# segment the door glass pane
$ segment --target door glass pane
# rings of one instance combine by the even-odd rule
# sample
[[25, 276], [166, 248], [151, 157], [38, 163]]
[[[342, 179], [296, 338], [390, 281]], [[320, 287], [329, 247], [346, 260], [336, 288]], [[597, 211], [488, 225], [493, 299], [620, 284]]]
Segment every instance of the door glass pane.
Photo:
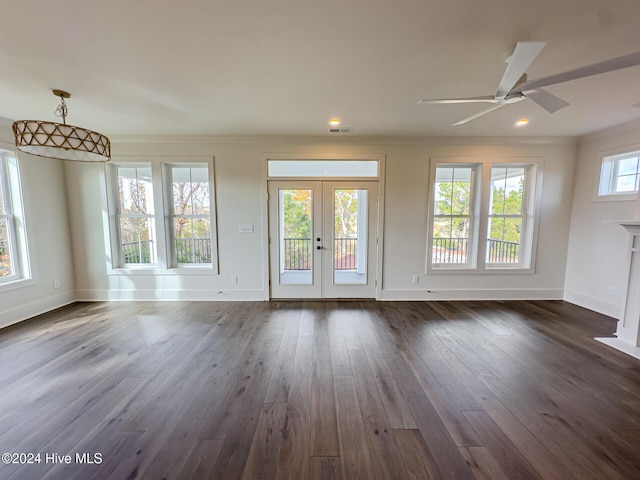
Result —
[[334, 284], [349, 285], [362, 285], [367, 283], [367, 221], [368, 201], [366, 189], [335, 189], [334, 194], [334, 220], [333, 276]]
[[312, 189], [279, 189], [279, 228], [280, 250], [280, 284], [295, 285], [312, 285], [312, 279], [312, 218], [311, 214], [312, 208]]

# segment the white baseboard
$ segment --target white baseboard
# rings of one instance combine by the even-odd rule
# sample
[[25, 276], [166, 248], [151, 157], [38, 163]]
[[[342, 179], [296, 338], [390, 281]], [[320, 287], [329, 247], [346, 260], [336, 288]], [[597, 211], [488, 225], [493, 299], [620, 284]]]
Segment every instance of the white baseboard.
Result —
[[69, 291], [60, 294], [35, 301], [31, 303], [0, 312], [0, 328], [6, 327], [39, 315], [75, 302], [75, 295], [73, 291]]
[[640, 360], [640, 347], [630, 344], [619, 339], [614, 337], [597, 337], [594, 339], [613, 348], [636, 358]]
[[585, 295], [569, 290], [565, 290], [563, 300], [568, 302], [617, 319], [620, 319], [621, 310], [621, 306], [615, 303], [605, 301], [600, 299]]
[[394, 301], [413, 301], [420, 300], [439, 301], [462, 300], [561, 300], [563, 297], [563, 289], [456, 289], [407, 290], [399, 290], [382, 289], [381, 300]]
[[264, 290], [243, 290], [235, 289], [233, 290], [76, 290], [76, 297], [77, 301], [264, 301]]

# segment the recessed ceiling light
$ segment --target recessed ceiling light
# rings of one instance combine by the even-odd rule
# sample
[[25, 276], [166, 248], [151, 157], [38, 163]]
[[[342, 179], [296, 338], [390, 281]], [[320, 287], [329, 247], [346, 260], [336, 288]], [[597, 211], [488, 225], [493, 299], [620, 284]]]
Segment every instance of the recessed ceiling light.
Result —
[[527, 119], [520, 119], [514, 124], [519, 127], [527, 125], [529, 122], [529, 120]]
[[334, 118], [329, 121], [329, 125], [334, 126], [339, 126], [341, 122], [340, 121], [339, 119], [335, 118]]

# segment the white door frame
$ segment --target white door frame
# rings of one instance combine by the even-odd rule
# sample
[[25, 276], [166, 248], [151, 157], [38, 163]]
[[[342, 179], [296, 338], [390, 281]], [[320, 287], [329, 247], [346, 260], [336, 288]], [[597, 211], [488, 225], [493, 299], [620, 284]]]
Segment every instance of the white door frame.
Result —
[[[269, 219], [268, 180], [320, 180], [374, 181], [378, 181], [378, 202], [376, 230], [370, 234], [375, 234], [377, 241], [377, 256], [375, 264], [375, 300], [381, 300], [382, 294], [384, 220], [385, 176], [385, 164], [386, 154], [375, 153], [371, 154], [317, 153], [262, 153], [261, 158], [261, 170], [262, 174], [261, 189], [262, 215], [261, 221], [262, 233], [263, 281], [263, 299], [266, 301], [270, 300], [270, 263], [269, 240]], [[378, 177], [355, 177], [351, 178], [339, 177], [326, 178], [322, 177], [268, 177], [268, 160], [372, 160], [378, 162]]]

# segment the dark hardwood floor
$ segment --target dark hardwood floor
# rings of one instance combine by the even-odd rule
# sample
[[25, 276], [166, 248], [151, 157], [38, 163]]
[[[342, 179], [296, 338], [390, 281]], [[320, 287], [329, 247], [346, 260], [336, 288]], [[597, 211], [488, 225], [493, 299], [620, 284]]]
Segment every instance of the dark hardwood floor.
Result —
[[[640, 479], [640, 362], [592, 340], [594, 336], [613, 334], [614, 320], [563, 302], [284, 302], [78, 303], [0, 331], [0, 453], [41, 454], [30, 464], [0, 464], [1, 479], [198, 479], [472, 479]], [[71, 463], [58, 463], [69, 454]]]

